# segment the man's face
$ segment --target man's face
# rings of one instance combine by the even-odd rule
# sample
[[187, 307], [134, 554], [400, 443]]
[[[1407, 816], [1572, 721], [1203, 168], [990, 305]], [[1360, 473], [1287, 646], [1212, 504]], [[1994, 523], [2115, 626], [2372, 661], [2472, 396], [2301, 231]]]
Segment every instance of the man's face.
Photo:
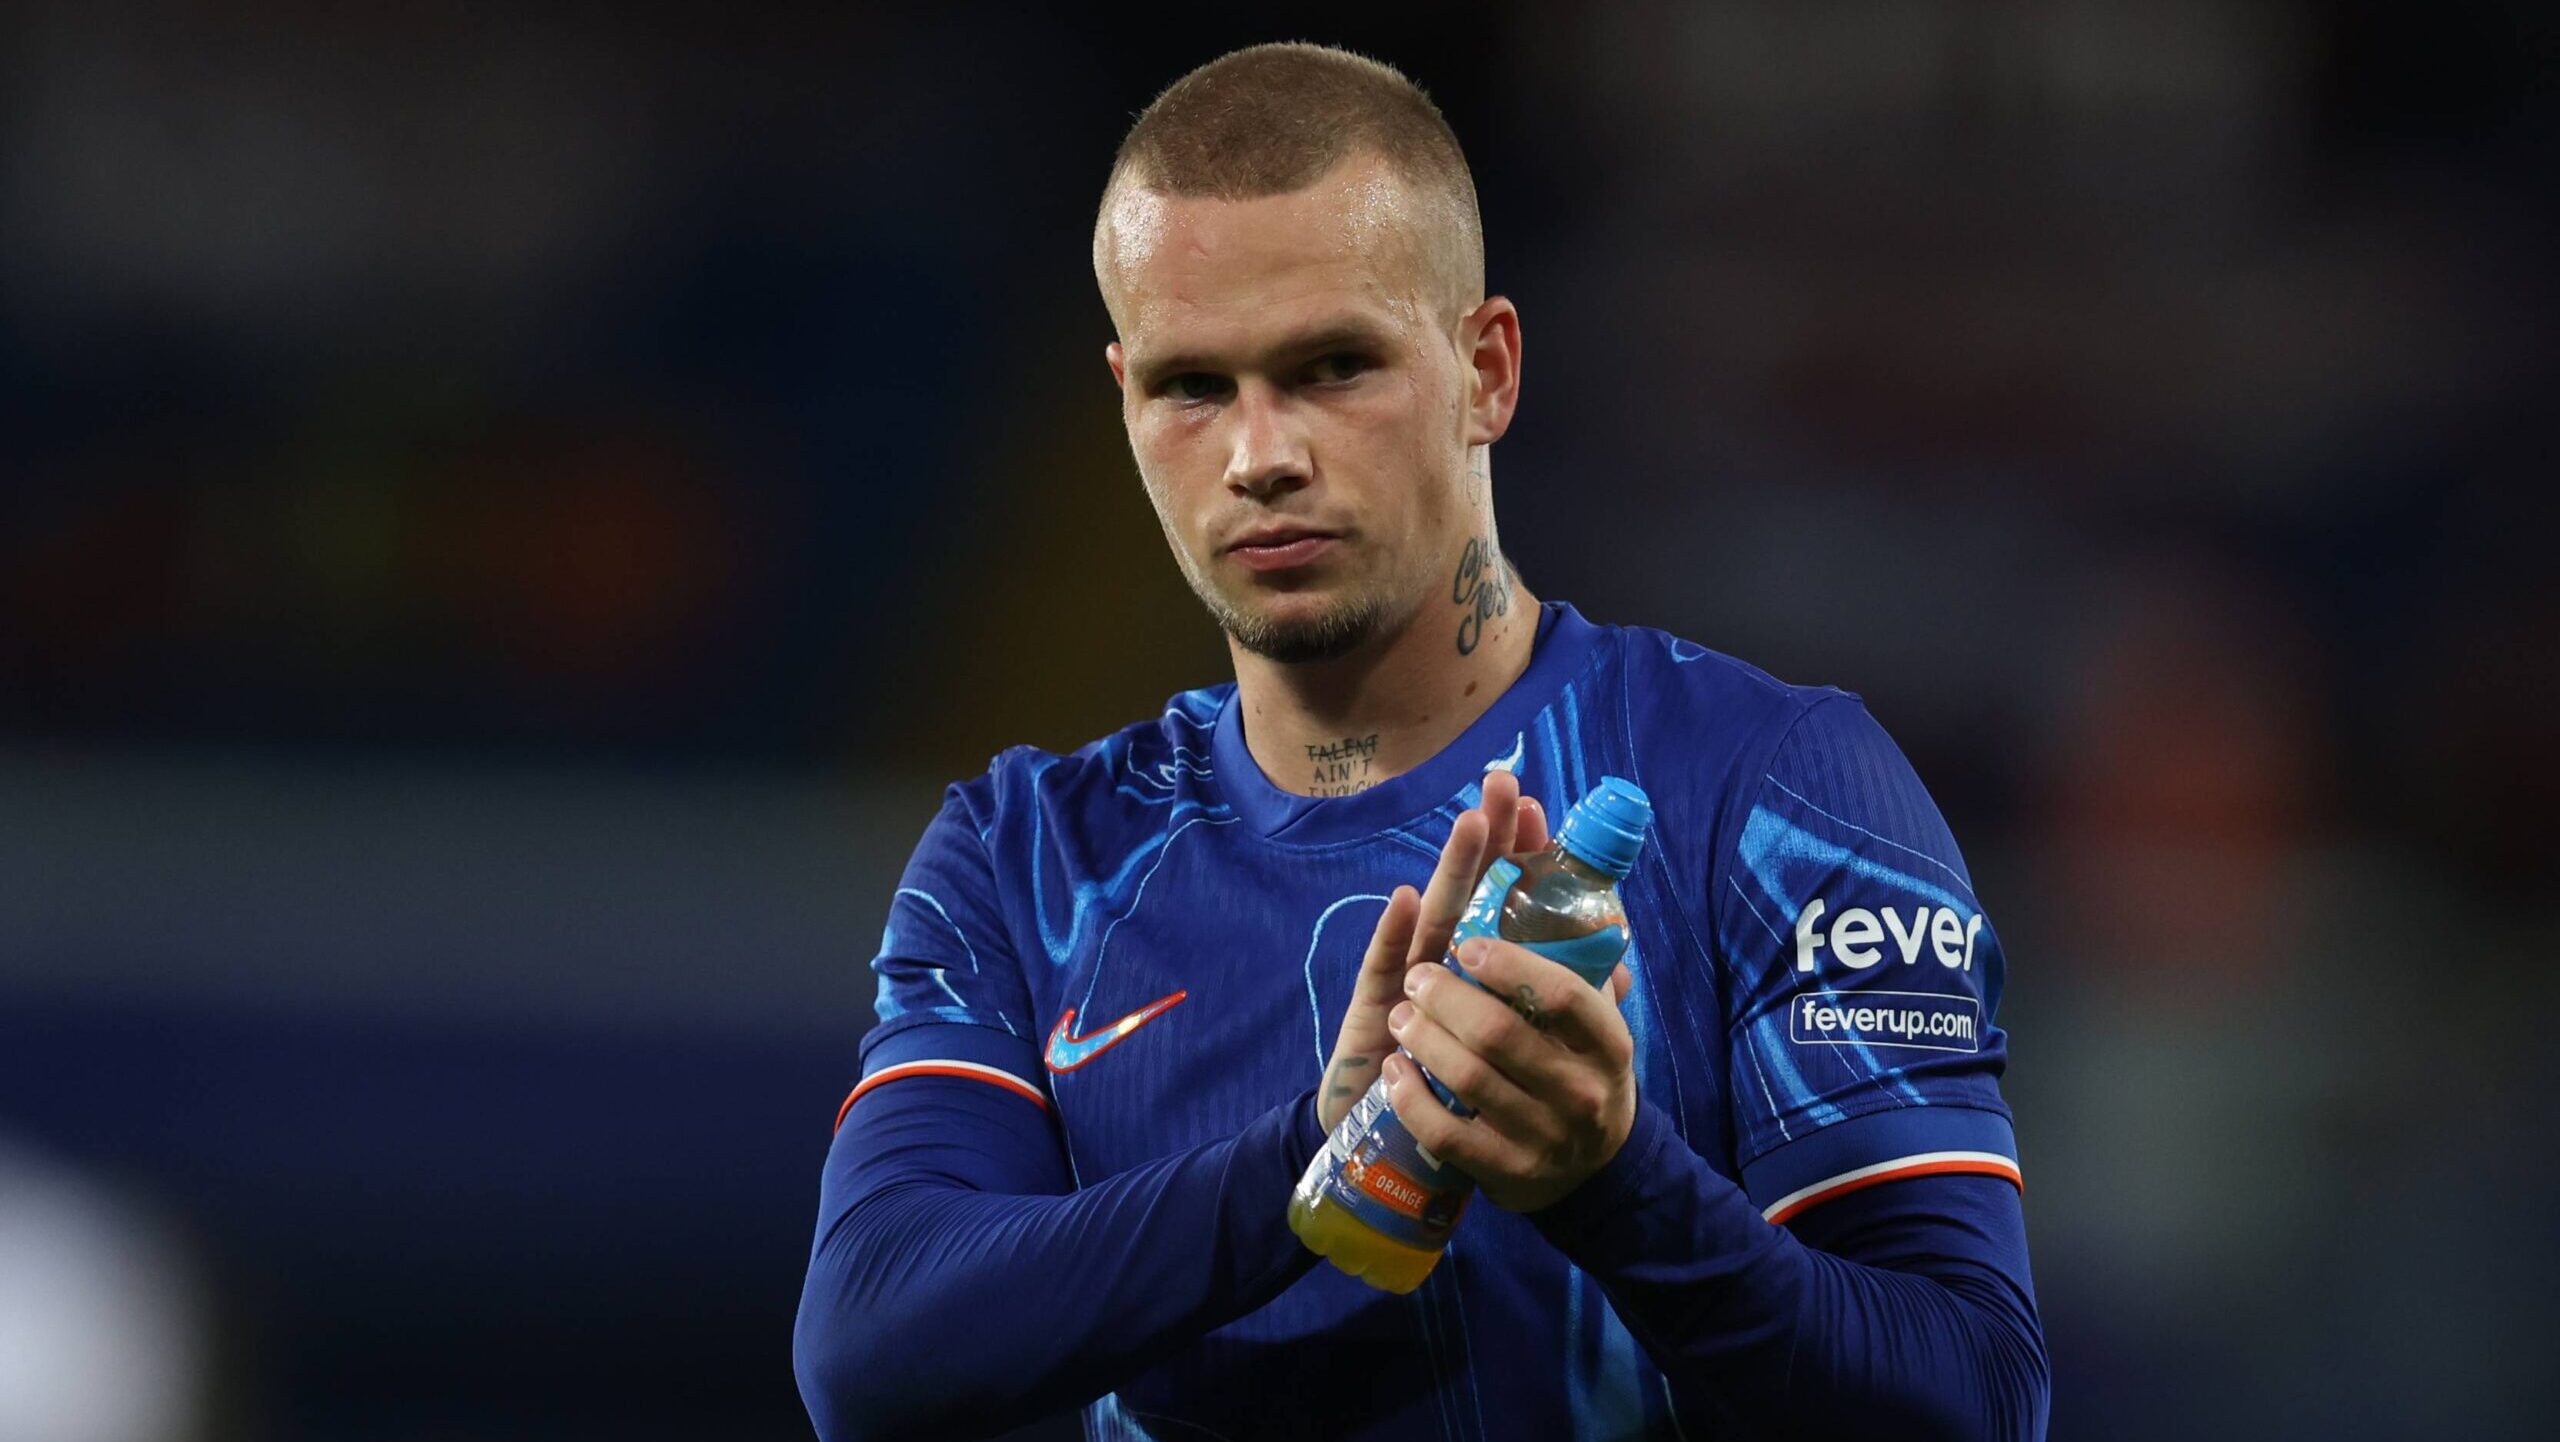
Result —
[[1423, 204], [1383, 162], [1355, 155], [1301, 192], [1244, 201], [1170, 198], [1124, 185], [1105, 216], [1100, 272], [1121, 339], [1108, 352], [1139, 472], [1185, 577], [1224, 629], [1247, 649], [1282, 662], [1330, 659], [1403, 627], [1439, 586], [1468, 538], [1485, 526], [1483, 484], [1467, 473], [1468, 446], [1485, 440], [1467, 348], [1492, 302], [1466, 314], [1430, 253]]

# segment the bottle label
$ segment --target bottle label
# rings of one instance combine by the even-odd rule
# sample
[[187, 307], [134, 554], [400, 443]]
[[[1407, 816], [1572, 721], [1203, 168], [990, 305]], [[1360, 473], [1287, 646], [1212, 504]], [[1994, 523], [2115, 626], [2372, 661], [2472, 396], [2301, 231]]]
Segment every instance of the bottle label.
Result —
[[1605, 985], [1610, 972], [1625, 953], [1628, 937], [1625, 927], [1614, 924], [1584, 936], [1548, 941], [1516, 943], [1541, 956], [1563, 965], [1594, 986]]
[[1383, 1236], [1412, 1247], [1435, 1251], [1444, 1245], [1474, 1189], [1471, 1179], [1427, 1153], [1397, 1119], [1388, 1103], [1384, 1080], [1377, 1081], [1354, 1106], [1314, 1159], [1298, 1190], [1320, 1194]]
[[[1590, 984], [1602, 986], [1627, 947], [1627, 931], [1622, 925], [1612, 925], [1582, 936], [1555, 940], [1514, 943], [1569, 968]], [[1455, 949], [1466, 941], [1478, 937], [1498, 937], [1503, 903], [1523, 872], [1516, 862], [1506, 858], [1493, 863], [1454, 930], [1448, 962], [1450, 969], [1472, 981], [1476, 979], [1456, 963]]]

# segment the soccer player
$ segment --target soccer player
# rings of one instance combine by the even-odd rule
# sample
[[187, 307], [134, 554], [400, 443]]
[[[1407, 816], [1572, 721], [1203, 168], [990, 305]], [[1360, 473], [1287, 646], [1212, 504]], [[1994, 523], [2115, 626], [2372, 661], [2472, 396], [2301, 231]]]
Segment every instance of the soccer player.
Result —
[[[1176, 695], [1160, 715], [1063, 756], [1019, 747], [947, 794], [897, 889], [877, 960], [878, 1011], [828, 1159], [794, 1353], [803, 1394], [823, 1439], [980, 1436], [1079, 1404], [1093, 1438], [2037, 1438], [2044, 1428], [2047, 1367], [2029, 1276], [1997, 1009], [2005, 958], [1945, 823], [1899, 752], [1852, 694], [1791, 686], [1686, 639], [1595, 622], [1529, 593], [1499, 545], [1488, 459], [1520, 396], [1521, 318], [1486, 291], [1474, 184], [1438, 110], [1396, 71], [1335, 50], [1281, 44], [1231, 53], [1174, 83], [1133, 125], [1104, 189], [1092, 258], [1119, 339], [1106, 350], [1134, 457], [1177, 564], [1230, 641], [1235, 682]], [[1316, 1262], [1285, 1224], [1290, 1189], [1348, 1105], [1382, 1073], [1416, 1138], [1481, 1184], [1436, 1271], [1410, 1296], [1386, 1295]], [[1605, 773], [1646, 787], [1659, 819], [1624, 890], [1633, 944], [1606, 990], [1509, 943], [1473, 942], [1459, 956], [1490, 992], [1438, 964], [1469, 890], [1496, 854], [1530, 847]], [[1417, 1079], [1416, 1059], [1477, 1110], [1461, 1121]]]

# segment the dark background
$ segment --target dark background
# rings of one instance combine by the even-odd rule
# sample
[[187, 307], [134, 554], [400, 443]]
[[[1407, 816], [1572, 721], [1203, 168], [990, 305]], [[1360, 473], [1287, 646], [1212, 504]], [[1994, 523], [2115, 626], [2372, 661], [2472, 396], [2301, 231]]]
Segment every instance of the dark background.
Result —
[[1016, 740], [1067, 749], [1224, 673], [1224, 652], [1167, 560], [1120, 435], [1086, 244], [1117, 134], [1162, 83], [1239, 42], [1306, 37], [1351, 44], [1406, 67], [1441, 100], [1478, 171], [1493, 284], [1524, 312], [1526, 400], [1497, 472], [1507, 546], [1538, 592], [1863, 693], [1940, 797], [2011, 949], [2012, 1071], [2061, 1438], [2519, 1437], [2557, 1404], [2552, 1049], [2559, 603], [2551, 547], [2551, 21], [2523, 3], [1413, 5], [1271, 29], [1182, 8], [1072, 25], [1042, 7], [193, 5], [44, 0], [0, 11], [0, 1431], [13, 1439], [802, 1438], [787, 1341], [830, 1122], [870, 1008], [868, 962], [897, 868], [944, 784]]

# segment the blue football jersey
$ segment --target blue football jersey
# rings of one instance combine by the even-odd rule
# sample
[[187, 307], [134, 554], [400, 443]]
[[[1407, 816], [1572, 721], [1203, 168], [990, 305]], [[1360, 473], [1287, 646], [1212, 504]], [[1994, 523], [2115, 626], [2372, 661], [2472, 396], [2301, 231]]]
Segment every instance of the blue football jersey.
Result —
[[[878, 1022], [862, 1040], [862, 1092], [916, 1074], [975, 1077], [1048, 1110], [1078, 1186], [1237, 1132], [1318, 1081], [1373, 926], [1396, 885], [1421, 885], [1487, 769], [1508, 769], [1557, 818], [1606, 774], [1635, 780], [1654, 800], [1656, 825], [1622, 890], [1630, 925], [1628, 1019], [1641, 1097], [1776, 1222], [1847, 1190], [1908, 1176], [1961, 1171], [2018, 1178], [2015, 1141], [1998, 1085], [2006, 1044], [1995, 1022], [2005, 958], [1946, 825], [1901, 754], [1853, 694], [1786, 685], [1735, 659], [1653, 630], [1596, 625], [1549, 603], [1528, 670], [1460, 736], [1422, 766], [1347, 797], [1302, 798], [1271, 783], [1247, 750], [1233, 684], [1179, 694], [1160, 716], [1064, 756], [1018, 747], [948, 793], [899, 886], [876, 962]], [[1596, 1287], [1520, 1217], [1479, 1201], [1461, 1218], [1444, 1261], [1411, 1296], [1385, 1295], [1321, 1265], [1265, 1306], [1183, 1348], [1087, 1408], [1088, 1433], [1102, 1437], [1675, 1437], [1713, 1409], [1656, 1370]]]

